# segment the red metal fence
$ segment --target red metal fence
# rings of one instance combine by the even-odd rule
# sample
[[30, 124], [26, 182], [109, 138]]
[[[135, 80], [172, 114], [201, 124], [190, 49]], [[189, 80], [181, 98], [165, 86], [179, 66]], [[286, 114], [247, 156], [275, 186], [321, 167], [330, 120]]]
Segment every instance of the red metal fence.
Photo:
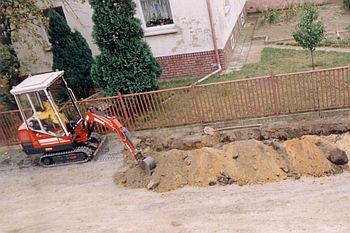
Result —
[[14, 111], [0, 112], [0, 145], [9, 145], [16, 144], [18, 143], [17, 130], [18, 126], [22, 123], [22, 119], [19, 110]]
[[[260, 77], [178, 88], [155, 91], [151, 92], [116, 96], [79, 102], [80, 108], [85, 109], [89, 106], [94, 106], [108, 114], [116, 117], [131, 130], [148, 129], [183, 125], [249, 118], [301, 112], [346, 108], [350, 106], [350, 89], [349, 66], [322, 70], [285, 74], [271, 75]], [[15, 111], [0, 114], [8, 119], [6, 125], [0, 125], [0, 144], [5, 144], [1, 134], [13, 136], [11, 140], [5, 143], [10, 144], [17, 142], [14, 136], [19, 119], [19, 113]], [[102, 127], [98, 127], [99, 132], [107, 132]]]

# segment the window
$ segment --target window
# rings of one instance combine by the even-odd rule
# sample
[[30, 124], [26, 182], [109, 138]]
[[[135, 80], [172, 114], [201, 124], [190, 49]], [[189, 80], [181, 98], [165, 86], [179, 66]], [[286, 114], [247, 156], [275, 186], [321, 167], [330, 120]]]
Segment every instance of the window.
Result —
[[144, 19], [145, 20], [145, 24], [147, 28], [171, 24], [174, 24], [173, 18], [170, 5], [169, 0], [140, 0], [141, 5]]
[[43, 90], [42, 91], [23, 94], [17, 96], [19, 103], [23, 110], [24, 115], [27, 124], [30, 129], [56, 136], [64, 136], [64, 131], [51, 104]]
[[229, 14], [227, 13], [229, 12], [231, 7], [230, 6], [230, 0], [224, 0], [224, 10], [225, 14]]

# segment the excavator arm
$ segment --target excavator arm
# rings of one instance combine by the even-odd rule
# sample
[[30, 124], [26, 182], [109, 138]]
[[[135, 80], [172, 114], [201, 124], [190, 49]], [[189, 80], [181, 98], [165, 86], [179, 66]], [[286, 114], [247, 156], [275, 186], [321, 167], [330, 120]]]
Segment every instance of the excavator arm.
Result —
[[156, 166], [155, 160], [151, 157], [144, 157], [139, 149], [136, 148], [131, 139], [128, 131], [117, 119], [117, 118], [109, 116], [102, 112], [97, 111], [93, 109], [88, 109], [85, 118], [90, 125], [96, 123], [101, 125], [110, 130], [114, 132], [118, 135], [120, 139], [132, 155], [139, 163], [142, 169], [150, 173]]

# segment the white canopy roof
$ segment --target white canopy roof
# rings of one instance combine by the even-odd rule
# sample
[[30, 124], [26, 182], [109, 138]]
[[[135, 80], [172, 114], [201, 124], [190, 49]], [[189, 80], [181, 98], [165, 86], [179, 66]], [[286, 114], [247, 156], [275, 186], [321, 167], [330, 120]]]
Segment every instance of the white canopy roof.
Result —
[[12, 89], [10, 93], [14, 95], [19, 94], [38, 91], [38, 90], [42, 90], [47, 88], [52, 84], [59, 78], [64, 74], [64, 71], [57, 71], [59, 72], [54, 72], [42, 74], [38, 75], [30, 76], [23, 81]]

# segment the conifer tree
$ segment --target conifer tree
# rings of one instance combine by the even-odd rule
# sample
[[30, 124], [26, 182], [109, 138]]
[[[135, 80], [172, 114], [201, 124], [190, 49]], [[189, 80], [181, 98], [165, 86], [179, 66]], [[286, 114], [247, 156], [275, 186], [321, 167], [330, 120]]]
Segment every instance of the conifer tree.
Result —
[[161, 68], [157, 61], [153, 56], [150, 48], [143, 38], [143, 32], [140, 21], [134, 17], [135, 13], [135, 4], [133, 0], [90, 0], [90, 4], [94, 10], [93, 19], [94, 25], [93, 36], [102, 53], [97, 56], [92, 67], [92, 77], [95, 83], [101, 87], [107, 95], [114, 95], [119, 92], [124, 93], [134, 93], [155, 90], [159, 88], [157, 79], [161, 73]]
[[93, 60], [91, 51], [84, 37], [78, 31], [72, 32], [64, 18], [53, 9], [49, 14], [49, 29], [50, 43], [52, 44], [53, 60], [53, 70], [65, 70], [65, 78], [68, 84], [79, 98], [86, 98], [91, 94], [94, 87], [94, 84], [91, 78], [91, 67]]

